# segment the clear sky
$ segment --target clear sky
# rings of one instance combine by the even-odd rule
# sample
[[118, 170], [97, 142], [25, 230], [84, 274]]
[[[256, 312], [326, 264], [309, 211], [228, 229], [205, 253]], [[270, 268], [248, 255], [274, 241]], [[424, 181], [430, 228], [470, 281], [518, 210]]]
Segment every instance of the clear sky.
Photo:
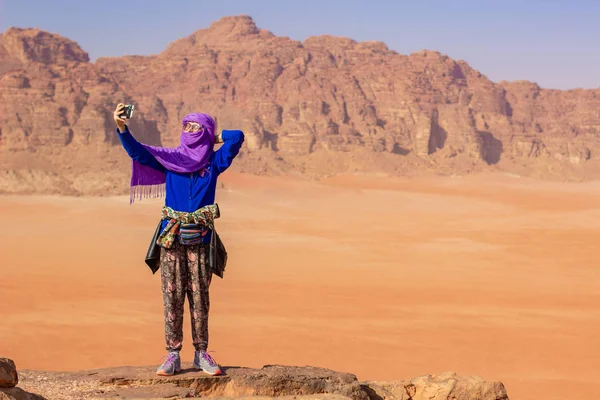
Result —
[[547, 88], [600, 88], [600, 0], [362, 0], [164, 0], [0, 0], [0, 32], [11, 26], [35, 27], [63, 35], [79, 43], [93, 60], [102, 56], [143, 55], [160, 53], [173, 40], [184, 37], [224, 16], [246, 14], [252, 16], [260, 28], [268, 29], [275, 34], [301, 40], [314, 35], [327, 34], [350, 37], [356, 40], [380, 40], [396, 51], [407, 54], [424, 49], [437, 50], [455, 59], [463, 59], [494, 81], [523, 79], [534, 81]]

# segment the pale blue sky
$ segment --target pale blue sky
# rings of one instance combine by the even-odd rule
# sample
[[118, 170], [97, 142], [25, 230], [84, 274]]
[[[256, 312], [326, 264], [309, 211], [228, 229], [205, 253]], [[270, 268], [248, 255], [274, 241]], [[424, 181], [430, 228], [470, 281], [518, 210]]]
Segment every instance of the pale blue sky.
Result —
[[524, 79], [534, 81], [547, 88], [600, 88], [600, 0], [504, 0], [426, 0], [398, 1], [318, 0], [291, 1], [285, 0], [173, 0], [167, 1], [119, 0], [0, 0], [0, 32], [11, 26], [39, 28], [60, 34], [78, 42], [93, 60], [101, 56], [142, 55], [159, 53], [173, 40], [186, 36], [223, 16], [246, 14], [252, 16], [259, 27], [267, 29], [278, 35], [300, 40], [313, 35], [328, 34], [350, 37], [356, 40], [380, 40], [396, 51], [406, 54], [424, 49], [437, 50], [456, 59], [463, 59], [494, 81]]

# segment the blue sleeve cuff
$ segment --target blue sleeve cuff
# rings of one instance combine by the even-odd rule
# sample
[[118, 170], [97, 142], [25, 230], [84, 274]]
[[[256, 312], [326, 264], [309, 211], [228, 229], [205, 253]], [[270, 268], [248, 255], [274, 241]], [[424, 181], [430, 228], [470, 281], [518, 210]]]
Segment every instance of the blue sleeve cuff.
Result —
[[127, 125], [125, 126], [125, 130], [124, 132], [120, 132], [117, 126], [117, 128], [115, 128], [117, 133], [119, 134], [123, 134], [130, 133]]
[[236, 141], [244, 138], [244, 133], [240, 130], [223, 130], [221, 135], [224, 142], [226, 141], [230, 141], [231, 140]]

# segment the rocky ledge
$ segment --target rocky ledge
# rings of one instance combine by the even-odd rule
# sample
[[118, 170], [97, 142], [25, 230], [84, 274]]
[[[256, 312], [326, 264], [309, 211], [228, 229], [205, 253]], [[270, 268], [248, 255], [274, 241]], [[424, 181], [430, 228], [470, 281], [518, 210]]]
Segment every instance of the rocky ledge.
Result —
[[172, 377], [156, 377], [154, 367], [122, 367], [76, 372], [54, 372], [20, 371], [17, 378], [15, 369], [5, 361], [0, 369], [13, 378], [3, 381], [6, 387], [0, 387], [0, 400], [18, 400], [125, 399], [233, 398], [239, 399], [250, 398], [254, 399], [279, 398], [377, 400], [503, 400], [508, 398], [505, 386], [501, 382], [486, 381], [477, 377], [460, 377], [453, 373], [423, 376], [414, 379], [383, 382], [373, 381], [360, 382], [355, 375], [310, 366], [302, 367], [275, 365], [267, 365], [260, 369], [237, 367], [224, 367], [224, 376], [213, 377], [193, 370], [190, 365], [184, 365], [183, 372]]

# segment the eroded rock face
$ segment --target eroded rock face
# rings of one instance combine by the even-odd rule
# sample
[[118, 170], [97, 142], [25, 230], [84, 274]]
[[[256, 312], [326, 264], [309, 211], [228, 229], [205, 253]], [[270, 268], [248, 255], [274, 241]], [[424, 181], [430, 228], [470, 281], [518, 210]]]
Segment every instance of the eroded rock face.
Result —
[[[20, 169], [29, 169], [33, 157], [46, 163], [35, 168], [62, 175], [66, 167], [85, 172], [97, 169], [126, 171], [129, 167], [114, 131], [112, 111], [116, 102], [136, 103], [136, 113], [130, 127], [140, 141], [167, 146], [177, 145], [182, 115], [199, 110], [215, 115], [220, 129], [239, 128], [248, 136], [242, 155], [232, 167], [244, 172], [277, 174], [302, 171], [317, 176], [354, 170], [352, 155], [365, 150], [378, 156], [372, 168], [388, 173], [426, 168], [440, 172], [457, 173], [494, 168], [509, 171], [529, 171], [538, 177], [596, 178], [600, 169], [590, 167], [600, 160], [600, 90], [549, 91], [529, 82], [492, 82], [467, 64], [431, 50], [407, 55], [398, 54], [379, 41], [358, 43], [350, 39], [323, 35], [300, 42], [280, 37], [257, 27], [249, 16], [223, 18], [185, 38], [172, 42], [160, 55], [104, 58], [90, 64], [87, 53], [71, 40], [39, 30], [10, 28], [0, 36], [0, 169], [20, 174]], [[106, 158], [113, 158], [115, 163], [106, 168]]]
[[15, 363], [13, 360], [6, 358], [0, 358], [0, 400], [44, 400], [44, 398], [38, 395], [27, 392], [18, 387], [19, 379]]
[[338, 400], [342, 399], [363, 400], [447, 400], [508, 400], [506, 391], [502, 383], [485, 381], [476, 377], [459, 377], [452, 373], [416, 378], [410, 381], [380, 382], [359, 382], [355, 375], [313, 367], [299, 367], [274, 365], [256, 369], [236, 367], [224, 368], [225, 376], [213, 377], [194, 371], [190, 365], [184, 365], [184, 371], [172, 377], [156, 377], [154, 367], [125, 367], [68, 373], [23, 371], [23, 387], [47, 398], [76, 399], [86, 398], [109, 399], [210, 398], [282, 398], [321, 399]]
[[12, 388], [0, 389], [0, 400], [46, 400], [41, 396], [31, 393], [29, 393], [17, 387]]
[[452, 372], [433, 376], [429, 375], [415, 378], [409, 381], [375, 382], [366, 382], [362, 385], [371, 393], [371, 399], [375, 398], [385, 400], [445, 400], [449, 399], [462, 400], [508, 400], [508, 396], [504, 385], [500, 382], [486, 381], [478, 377], [460, 377]]
[[6, 358], [0, 358], [0, 388], [10, 388], [15, 387], [18, 383], [18, 376], [15, 364], [13, 360]]

